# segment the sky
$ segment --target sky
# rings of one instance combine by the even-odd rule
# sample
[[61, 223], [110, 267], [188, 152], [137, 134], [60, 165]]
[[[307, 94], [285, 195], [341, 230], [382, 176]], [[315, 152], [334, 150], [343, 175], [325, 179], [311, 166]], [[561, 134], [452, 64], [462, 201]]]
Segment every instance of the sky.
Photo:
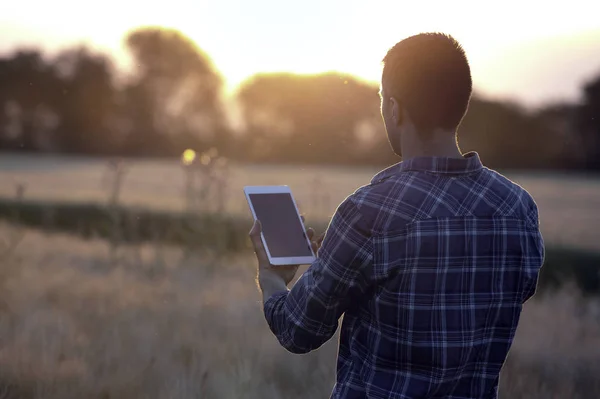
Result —
[[52, 53], [70, 46], [83, 43], [111, 54], [121, 68], [130, 66], [122, 39], [129, 30], [143, 26], [161, 26], [178, 29], [191, 38], [208, 54], [225, 78], [227, 91], [232, 92], [241, 81], [258, 72], [287, 71], [301, 73], [336, 71], [351, 73], [363, 79], [378, 82], [381, 71], [381, 59], [392, 45], [410, 35], [427, 31], [440, 31], [451, 34], [462, 43], [470, 60], [475, 89], [484, 95], [517, 101], [530, 107], [563, 100], [578, 101], [583, 83], [600, 74], [600, 20], [594, 2], [589, 0], [571, 0], [567, 3], [514, 0], [498, 2], [455, 1], [347, 0], [305, 0], [292, 2], [280, 0], [170, 0], [166, 1], [138, 0], [105, 0], [101, 2], [85, 2], [70, 0], [7, 0], [0, 2], [0, 52], [5, 53], [19, 47], [40, 47]]

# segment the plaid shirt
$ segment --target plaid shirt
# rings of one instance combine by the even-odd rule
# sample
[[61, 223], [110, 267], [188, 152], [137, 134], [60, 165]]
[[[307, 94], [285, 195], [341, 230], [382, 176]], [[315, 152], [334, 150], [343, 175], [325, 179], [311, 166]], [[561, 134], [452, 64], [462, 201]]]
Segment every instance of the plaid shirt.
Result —
[[316, 260], [289, 291], [277, 293], [264, 303], [266, 321], [284, 348], [293, 353], [306, 353], [319, 347], [333, 336], [342, 315], [336, 381], [331, 398], [497, 398], [500, 371], [511, 345], [523, 305], [535, 292], [538, 274], [544, 258], [544, 243], [540, 232], [537, 206], [531, 196], [521, 187], [499, 174], [483, 166], [477, 153], [469, 152], [463, 159], [420, 157], [401, 162], [377, 174], [369, 185], [362, 187], [343, 201], [334, 214]]

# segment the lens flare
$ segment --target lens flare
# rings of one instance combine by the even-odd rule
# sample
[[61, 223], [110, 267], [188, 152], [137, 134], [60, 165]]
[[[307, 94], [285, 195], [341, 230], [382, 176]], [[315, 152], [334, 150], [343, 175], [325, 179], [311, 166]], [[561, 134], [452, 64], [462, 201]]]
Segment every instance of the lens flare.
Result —
[[196, 157], [196, 153], [194, 150], [190, 149], [186, 149], [183, 153], [181, 159], [183, 164], [186, 165], [191, 165], [195, 159]]

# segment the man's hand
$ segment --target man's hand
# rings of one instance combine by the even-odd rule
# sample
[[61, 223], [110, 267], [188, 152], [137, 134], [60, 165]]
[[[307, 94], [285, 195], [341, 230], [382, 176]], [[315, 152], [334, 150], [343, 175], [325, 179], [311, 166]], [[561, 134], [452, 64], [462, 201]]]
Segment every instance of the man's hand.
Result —
[[[265, 301], [273, 294], [279, 291], [283, 291], [287, 290], [287, 286], [293, 279], [298, 269], [299, 265], [281, 266], [274, 266], [270, 264], [267, 254], [261, 239], [262, 227], [259, 220], [256, 220], [249, 234], [258, 262], [258, 282], [263, 294]], [[315, 231], [311, 228], [307, 228], [307, 235], [314, 251], [316, 253], [324, 236], [319, 237], [316, 241], [312, 241]], [[304, 216], [302, 220], [304, 223]]]

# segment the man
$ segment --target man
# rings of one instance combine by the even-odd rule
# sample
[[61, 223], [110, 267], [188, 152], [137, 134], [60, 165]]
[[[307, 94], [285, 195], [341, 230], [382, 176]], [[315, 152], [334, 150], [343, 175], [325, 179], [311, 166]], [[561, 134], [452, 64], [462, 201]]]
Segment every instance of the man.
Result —
[[376, 175], [370, 184], [360, 188], [341, 203], [333, 216], [315, 261], [289, 291], [287, 287], [297, 268], [270, 267], [260, 240], [260, 223], [255, 223], [250, 234], [259, 260], [258, 281], [264, 297], [264, 311], [267, 322], [283, 347], [294, 353], [306, 353], [318, 348], [335, 334], [340, 316], [344, 315], [340, 333], [336, 383], [332, 393], [333, 398], [497, 398], [499, 374], [512, 342], [523, 304], [534, 294], [545, 251], [539, 228], [538, 209], [532, 197], [523, 189], [498, 173], [483, 166], [476, 151], [462, 154], [456, 141], [456, 131], [467, 110], [472, 90], [470, 68], [463, 49], [450, 35], [427, 33], [410, 37], [396, 44], [385, 56], [381, 85], [381, 110], [391, 147], [404, 160]]

